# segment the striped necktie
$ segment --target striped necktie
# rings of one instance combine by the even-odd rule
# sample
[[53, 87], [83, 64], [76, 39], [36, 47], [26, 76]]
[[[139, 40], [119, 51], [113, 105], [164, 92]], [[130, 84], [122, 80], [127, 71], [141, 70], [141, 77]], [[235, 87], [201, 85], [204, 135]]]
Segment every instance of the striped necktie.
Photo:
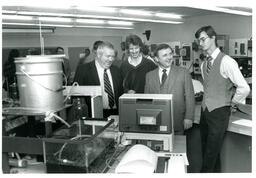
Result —
[[104, 69], [104, 89], [108, 96], [109, 107], [112, 109], [115, 103], [113, 91], [111, 86], [109, 78], [107, 74], [107, 69]]
[[167, 74], [166, 71], [168, 70], [164, 69], [163, 68], [162, 73], [163, 71], [161, 80], [161, 84], [162, 86], [167, 78]]
[[210, 56], [208, 56], [207, 59], [207, 66], [206, 73], [209, 74], [210, 70], [211, 70], [212, 66], [211, 62], [213, 58]]

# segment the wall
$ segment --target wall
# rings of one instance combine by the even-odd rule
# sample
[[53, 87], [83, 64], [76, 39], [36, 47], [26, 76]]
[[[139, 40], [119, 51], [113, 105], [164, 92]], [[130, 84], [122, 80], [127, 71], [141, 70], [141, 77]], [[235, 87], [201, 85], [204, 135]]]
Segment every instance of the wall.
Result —
[[[181, 41], [181, 43], [190, 43], [194, 41], [194, 34], [199, 27], [206, 25], [211, 25], [214, 27], [218, 34], [226, 34], [230, 35], [230, 38], [250, 38], [252, 35], [252, 18], [243, 16], [224, 14], [219, 14], [219, 15], [197, 16], [199, 17], [191, 18], [187, 19], [185, 23], [180, 25], [163, 24], [149, 23], [144, 23], [136, 24], [134, 30], [123, 30], [101, 29], [90, 29], [82, 28], [84, 29], [66, 28], [56, 28], [55, 33], [53, 34], [44, 34], [44, 46], [60, 46], [64, 47], [65, 51], [67, 52], [68, 47], [91, 47], [95, 40], [106, 40], [112, 42], [117, 49], [119, 53], [119, 58], [121, 57], [122, 53], [120, 46], [121, 41], [124, 41], [126, 36], [131, 33], [134, 33], [140, 36], [147, 44], [154, 43], [173, 41]], [[21, 35], [17, 35], [3, 34], [2, 42], [3, 48], [28, 47], [34, 46], [39, 48], [40, 44], [39, 35], [32, 34]], [[147, 41], [145, 35], [141, 34], [147, 30], [151, 30], [151, 37], [149, 41]], [[76, 66], [73, 63], [72, 66]], [[72, 64], [72, 58], [71, 61]]]
[[[230, 39], [239, 38], [245, 38], [249, 39], [252, 35], [252, 17], [248, 17], [235, 15], [225, 14], [217, 14], [219, 15], [214, 15], [200, 16], [192, 18], [186, 19], [185, 23], [180, 25], [170, 24], [161, 24], [161, 25], [154, 23], [144, 23], [137, 25], [135, 29], [135, 33], [139, 35], [149, 44], [179, 41], [181, 45], [187, 44], [190, 45], [195, 39], [194, 33], [201, 27], [207, 25], [212, 25], [215, 29], [218, 35], [229, 35]], [[200, 54], [191, 50], [190, 51], [190, 56], [192, 60], [186, 61], [179, 58], [179, 64], [187, 68], [192, 72], [193, 70], [193, 63], [194, 59], [198, 59]], [[142, 33], [146, 30], [151, 30], [151, 36], [149, 41], [146, 41], [145, 37]]]
[[216, 15], [200, 16], [192, 18], [186, 19], [185, 23], [180, 25], [168, 24], [161, 24], [161, 25], [153, 23], [144, 23], [136, 26], [135, 30], [136, 34], [138, 34], [145, 39], [144, 35], [140, 35], [147, 30], [151, 30], [151, 37], [149, 43], [155, 43], [171, 41], [180, 41], [184, 43], [188, 43], [193, 42], [195, 38], [194, 35], [198, 28], [202, 26], [208, 25], [212, 25], [215, 29], [218, 34], [223, 34], [230, 35], [230, 38], [250, 38], [252, 35], [252, 17], [248, 17], [235, 15], [223, 14], [224, 15]]
[[[68, 47], [89, 47], [91, 50], [93, 43], [97, 40], [102, 40], [111, 42], [118, 51], [119, 58], [121, 58], [122, 53], [120, 44], [124, 36], [129, 33], [129, 30], [95, 29], [87, 29], [83, 28], [79, 29], [71, 28], [56, 28], [54, 33], [47, 33], [43, 34], [44, 42], [44, 47], [51, 47], [62, 46], [64, 49], [67, 56], [68, 56]], [[31, 47], [40, 47], [40, 39], [39, 34], [9, 34], [4, 33], [2, 37], [2, 44], [3, 48]], [[70, 60], [72, 71], [74, 71], [76, 67], [77, 60]], [[3, 63], [6, 61], [8, 54], [3, 54]]]

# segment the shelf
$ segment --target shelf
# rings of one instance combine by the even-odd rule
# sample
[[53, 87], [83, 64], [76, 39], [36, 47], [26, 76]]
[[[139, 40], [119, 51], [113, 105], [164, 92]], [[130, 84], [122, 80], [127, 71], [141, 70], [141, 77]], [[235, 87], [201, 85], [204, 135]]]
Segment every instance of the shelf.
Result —
[[[4, 115], [17, 115], [34, 116], [45, 115], [49, 110], [45, 111], [47, 110], [33, 108], [19, 107], [6, 107], [8, 108], [3, 108], [2, 113]], [[62, 110], [64, 109], [73, 106], [70, 104], [68, 105], [66, 105], [60, 108], [53, 111], [53, 112], [57, 112]]]

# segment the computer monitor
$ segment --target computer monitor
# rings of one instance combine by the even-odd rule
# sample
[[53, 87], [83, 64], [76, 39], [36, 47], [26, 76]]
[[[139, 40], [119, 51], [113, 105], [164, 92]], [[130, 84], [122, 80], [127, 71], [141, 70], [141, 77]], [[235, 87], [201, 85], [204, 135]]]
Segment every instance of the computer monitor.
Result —
[[124, 132], [144, 133], [165, 134], [171, 134], [173, 131], [173, 113], [172, 94], [123, 94], [119, 99], [119, 131]]

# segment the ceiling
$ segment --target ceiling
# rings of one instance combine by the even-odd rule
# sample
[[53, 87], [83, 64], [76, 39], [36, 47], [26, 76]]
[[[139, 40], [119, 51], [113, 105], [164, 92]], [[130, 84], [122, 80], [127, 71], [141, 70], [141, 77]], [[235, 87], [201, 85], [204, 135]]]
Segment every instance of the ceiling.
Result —
[[[77, 9], [77, 7], [72, 7], [68, 9], [62, 9], [50, 7], [47, 8], [27, 6], [3, 6], [2, 11], [2, 15], [25, 15], [21, 13], [27, 12], [34, 13], [32, 16], [37, 19], [42, 16], [48, 16], [52, 17], [52, 16], [69, 18], [73, 19], [72, 23], [73, 27], [79, 27], [75, 21], [74, 23], [74, 19], [80, 18], [104, 20], [104, 28], [108, 27], [111, 28], [111, 25], [107, 24], [108, 20], [127, 21], [134, 23], [148, 22], [159, 23], [164, 23], [168, 21], [177, 22], [177, 24], [183, 23], [190, 18], [201, 16], [218, 14], [227, 12], [222, 12], [218, 9], [214, 9], [214, 7], [208, 8], [189, 7], [182, 6], [115, 6], [114, 8], [120, 9], [143, 10], [154, 13], [168, 13], [177, 14], [183, 17], [180, 19], [169, 18], [169, 19], [152, 16], [148, 17], [137, 15], [124, 15], [119, 12], [114, 14], [106, 13], [100, 11], [94, 12], [91, 10], [88, 11], [86, 10]], [[252, 12], [252, 8], [240, 7], [225, 7], [225, 9], [231, 11], [227, 13], [233, 14], [231, 13], [238, 15], [237, 12], [250, 13], [250, 14], [246, 16], [251, 16]], [[16, 28], [17, 24], [11, 23], [5, 23], [10, 21], [9, 20], [5, 20], [3, 16], [3, 28]], [[82, 27], [97, 28], [97, 25], [92, 25], [88, 24]], [[26, 28], [29, 26], [25, 24], [21, 25], [17, 25], [20, 27]], [[61, 23], [56, 23], [55, 27], [57, 27]], [[123, 27], [123, 29], [130, 29], [127, 27]], [[50, 15], [45, 15], [48, 13], [53, 13]], [[13, 18], [10, 22], [14, 22]], [[41, 13], [39, 15], [35, 13]], [[80, 14], [82, 16], [76, 16]], [[37, 21], [32, 23], [38, 23]], [[27, 16], [29, 14], [24, 14]]]

